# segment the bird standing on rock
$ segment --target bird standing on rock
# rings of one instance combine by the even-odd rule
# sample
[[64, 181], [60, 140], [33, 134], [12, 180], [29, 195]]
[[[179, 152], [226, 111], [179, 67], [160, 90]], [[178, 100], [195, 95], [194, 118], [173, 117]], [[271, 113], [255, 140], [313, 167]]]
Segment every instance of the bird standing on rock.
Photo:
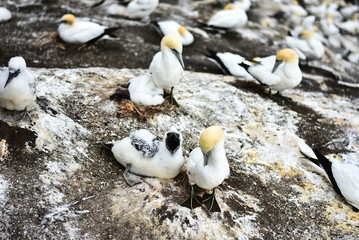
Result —
[[[181, 204], [192, 209], [196, 206], [200, 205], [203, 203], [208, 203], [208, 211], [221, 211], [215, 197], [215, 188], [222, 183], [225, 179], [229, 177], [230, 171], [229, 166], [224, 148], [224, 133], [220, 126], [210, 126], [201, 133], [199, 143], [200, 147], [196, 148], [190, 153], [188, 162], [187, 163], [187, 173], [191, 187], [191, 196]], [[208, 197], [201, 201], [196, 197], [193, 186], [195, 184], [200, 187], [207, 190], [212, 190], [212, 193]]]
[[242, 8], [237, 5], [233, 4], [227, 4], [224, 9], [219, 11], [212, 16], [208, 22], [208, 26], [211, 26], [220, 28], [231, 29], [235, 29], [243, 26], [247, 23], [248, 19], [246, 13]]
[[173, 97], [173, 88], [177, 85], [180, 80], [185, 67], [183, 62], [182, 55], [182, 49], [183, 49], [181, 41], [174, 35], [167, 35], [162, 38], [161, 45], [161, 51], [155, 54], [149, 67], [149, 71], [156, 86], [163, 89], [168, 88], [172, 88], [169, 96], [171, 104], [177, 104], [176, 100]]
[[36, 89], [35, 78], [33, 74], [27, 69], [25, 61], [23, 57], [14, 57], [10, 59], [8, 65], [8, 69], [2, 72], [0, 76], [0, 107], [10, 110], [14, 110], [21, 111], [25, 110], [33, 104], [36, 99]]
[[59, 22], [60, 24], [58, 28], [58, 32], [61, 38], [65, 43], [74, 44], [90, 44], [100, 39], [106, 35], [110, 36], [115, 37], [112, 33], [119, 29], [119, 27], [113, 28], [109, 28], [105, 26], [100, 25], [96, 23], [87, 21], [77, 21], [73, 14], [65, 14]]

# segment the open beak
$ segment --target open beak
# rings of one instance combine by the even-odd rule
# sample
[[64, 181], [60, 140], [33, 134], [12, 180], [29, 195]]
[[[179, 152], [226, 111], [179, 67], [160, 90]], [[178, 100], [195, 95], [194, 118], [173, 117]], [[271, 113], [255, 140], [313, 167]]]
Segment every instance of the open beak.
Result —
[[272, 70], [272, 73], [274, 73], [278, 67], [283, 61], [281, 60], [276, 60], [275, 64]]
[[174, 54], [180, 63], [183, 69], [185, 68], [182, 56], [176, 49], [171, 49]]
[[20, 71], [21, 70], [18, 70], [14, 71], [9, 71], [9, 75], [7, 80], [4, 86], [4, 88], [15, 78], [19, 75]]

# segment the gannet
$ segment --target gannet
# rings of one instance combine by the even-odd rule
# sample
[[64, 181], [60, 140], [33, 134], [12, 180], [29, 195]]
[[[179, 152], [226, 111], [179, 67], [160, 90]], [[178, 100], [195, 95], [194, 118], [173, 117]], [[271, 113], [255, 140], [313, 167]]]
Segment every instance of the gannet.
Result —
[[245, 62], [245, 58], [237, 54], [235, 54], [228, 52], [217, 53], [211, 50], [207, 50], [209, 51], [209, 55], [206, 56], [213, 60], [220, 65], [221, 69], [227, 74], [229, 74], [233, 76], [243, 78], [249, 80], [254, 78], [246, 71], [247, 70], [238, 64], [241, 64], [244, 60]]
[[0, 7], [0, 22], [5, 22], [11, 19], [12, 15], [10, 11], [6, 8], [4, 7]]
[[286, 44], [292, 49], [295, 50], [298, 55], [300, 59], [304, 60], [317, 59], [321, 58], [324, 54], [324, 48], [323, 44], [319, 40], [315, 38], [315, 36], [312, 31], [306, 30], [304, 30], [296, 37], [287, 36], [285, 39]]
[[317, 163], [315, 160], [319, 161], [319, 165], [323, 168], [327, 175], [324, 177], [328, 177], [335, 191], [340, 195], [345, 198], [347, 202], [359, 210], [359, 167], [355, 165], [347, 163], [342, 163], [336, 160], [331, 161], [326, 158], [319, 150], [313, 149], [317, 159], [312, 160], [314, 159], [307, 157], [315, 163]]
[[65, 14], [59, 22], [61, 23], [58, 28], [58, 32], [62, 40], [67, 43], [72, 44], [81, 44], [92, 43], [98, 40], [107, 35], [115, 37], [112, 33], [120, 28], [109, 28], [98, 24], [93, 22], [85, 21], [77, 21], [74, 15], [70, 14]]
[[[222, 183], [225, 179], [229, 177], [230, 171], [224, 147], [224, 133], [220, 126], [210, 126], [201, 133], [199, 143], [200, 147], [195, 148], [190, 154], [187, 164], [187, 173], [192, 190], [191, 195], [188, 199], [184, 201], [183, 205], [189, 205], [192, 209], [195, 200], [199, 204], [209, 202], [208, 211], [221, 211], [215, 198], [215, 188]], [[199, 202], [195, 195], [193, 186], [195, 184], [199, 187], [208, 190], [212, 190], [212, 193], [210, 197]], [[212, 209], [217, 208], [219, 209]]]
[[299, 67], [299, 60], [298, 56], [294, 50], [288, 48], [284, 48], [277, 52], [277, 54], [256, 60], [250, 64], [243, 62], [241, 65], [247, 68], [247, 71], [257, 80], [262, 84], [266, 85], [272, 90], [276, 90], [278, 95], [283, 91], [287, 89], [291, 89], [297, 86], [301, 82], [302, 78], [302, 73]]
[[352, 19], [341, 23], [338, 23], [337, 25], [340, 29], [345, 31], [351, 34], [355, 35], [359, 35], [359, 20], [358, 22], [359, 13], [357, 13], [353, 15]]
[[236, 7], [243, 9], [245, 11], [249, 10], [249, 9], [251, 5], [251, 0], [241, 0], [237, 1], [233, 2], [233, 3], [235, 6]]
[[114, 143], [112, 148], [112, 152], [117, 161], [123, 165], [126, 169], [124, 176], [129, 185], [133, 185], [137, 183], [132, 181], [128, 174], [128, 171], [135, 174], [151, 177], [166, 178], [173, 178], [178, 175], [184, 164], [184, 159], [182, 153], [182, 135], [174, 126], [169, 131], [165, 133], [162, 141], [157, 140], [155, 135], [154, 135], [147, 130], [143, 129], [138, 130], [131, 133], [130, 136]]
[[219, 11], [212, 16], [208, 22], [208, 26], [212, 26], [221, 28], [232, 29], [238, 28], [243, 26], [247, 23], [248, 19], [246, 14], [244, 10], [237, 6], [233, 4], [227, 4], [224, 9]]
[[159, 0], [132, 0], [128, 5], [126, 11], [126, 16], [131, 19], [141, 19], [149, 17], [149, 16], [157, 7], [159, 3]]
[[20, 111], [27, 110], [33, 104], [36, 99], [36, 89], [35, 78], [33, 74], [27, 69], [25, 61], [23, 57], [14, 57], [10, 59], [8, 65], [8, 69], [2, 72], [0, 76], [0, 107], [10, 110], [15, 110]]
[[184, 65], [182, 57], [182, 44], [180, 40], [176, 36], [172, 35], [167, 35], [162, 38], [161, 45], [161, 51], [155, 54], [149, 67], [149, 71], [156, 86], [163, 89], [167, 88], [171, 88], [170, 97], [172, 103], [176, 103], [173, 97], [173, 89], [175, 85], [179, 82], [181, 77], [184, 70]]
[[130, 84], [128, 88], [130, 95], [130, 97], [131, 101], [137, 104], [150, 106], [148, 105], [158, 105], [163, 103], [164, 102], [163, 93], [164, 92], [162, 88], [157, 87], [154, 83], [150, 75], [149, 74], [145, 74], [145, 75], [140, 76], [130, 80]]
[[164, 36], [166, 35], [170, 35], [170, 34], [174, 35], [179, 38], [182, 43], [183, 46], [187, 46], [193, 43], [194, 39], [193, 35], [190, 33], [186, 27], [182, 26], [176, 22], [174, 21], [159, 21], [157, 23], [159, 27], [159, 28]]

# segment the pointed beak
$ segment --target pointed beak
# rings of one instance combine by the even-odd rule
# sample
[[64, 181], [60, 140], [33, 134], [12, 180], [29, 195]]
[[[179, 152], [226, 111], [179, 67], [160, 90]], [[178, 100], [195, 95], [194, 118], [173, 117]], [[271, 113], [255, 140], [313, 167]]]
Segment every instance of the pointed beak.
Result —
[[276, 60], [275, 64], [272, 70], [272, 73], [274, 73], [278, 67], [283, 61], [281, 60]]
[[207, 151], [209, 152], [203, 153], [204, 155], [204, 165], [205, 167], [208, 163], [209, 158], [212, 152], [212, 150]]
[[7, 85], [15, 78], [19, 75], [20, 71], [21, 70], [18, 70], [14, 71], [9, 71], [9, 75], [7, 80], [4, 86], [5, 89]]
[[174, 54], [180, 63], [183, 69], [185, 69], [185, 68], [182, 56], [176, 49], [171, 49]]
[[59, 24], [66, 23], [66, 21], [62, 19], [59, 20], [54, 23]]

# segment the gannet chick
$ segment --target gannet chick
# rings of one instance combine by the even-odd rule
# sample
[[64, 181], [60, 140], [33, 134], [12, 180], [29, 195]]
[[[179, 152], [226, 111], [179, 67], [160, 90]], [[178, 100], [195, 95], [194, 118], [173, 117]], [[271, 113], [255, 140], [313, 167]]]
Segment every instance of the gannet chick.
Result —
[[229, 29], [235, 29], [243, 26], [247, 23], [248, 19], [246, 14], [244, 10], [239, 7], [235, 7], [237, 6], [233, 4], [227, 4], [224, 9], [219, 11], [212, 16], [208, 22], [208, 26], [210, 26]]
[[14, 57], [10, 59], [8, 65], [8, 69], [2, 72], [0, 76], [0, 107], [10, 110], [15, 110], [20, 111], [27, 110], [33, 104], [36, 99], [36, 89], [35, 78], [33, 74], [27, 69], [25, 61], [23, 57]]
[[164, 36], [166, 35], [170, 35], [170, 34], [174, 35], [179, 38], [182, 43], [183, 46], [187, 46], [192, 44], [194, 40], [194, 38], [192, 34], [190, 33], [186, 27], [182, 26], [176, 22], [174, 21], [160, 21], [156, 23], [158, 24], [158, 26]]
[[299, 60], [298, 56], [294, 50], [288, 48], [284, 48], [277, 52], [275, 56], [274, 55], [259, 59], [254, 62], [250, 65], [244, 63], [240, 64], [248, 69], [246, 70], [257, 80], [262, 84], [268, 86], [272, 90], [276, 90], [278, 95], [283, 91], [287, 89], [291, 89], [297, 86], [301, 82], [302, 78], [302, 73], [299, 67]]
[[238, 64], [241, 64], [244, 60], [245, 62], [245, 58], [237, 54], [234, 54], [229, 52], [217, 53], [211, 50], [207, 50], [209, 51], [209, 55], [206, 56], [210, 58], [211, 59], [213, 59], [221, 68], [225, 73], [233, 76], [243, 78], [249, 80], [255, 79], [246, 71], [247, 70]]
[[163, 103], [164, 102], [163, 93], [163, 89], [156, 86], [153, 81], [150, 75], [146, 74], [135, 78], [130, 81], [130, 84], [128, 89], [130, 94], [130, 98], [132, 102], [136, 103], [136, 104], [149, 106], [150, 105], [158, 105]]
[[172, 104], [177, 104], [173, 96], [173, 89], [175, 85], [179, 82], [181, 77], [184, 70], [184, 65], [182, 57], [182, 44], [180, 40], [174, 35], [167, 35], [162, 38], [161, 45], [161, 51], [155, 54], [149, 67], [150, 72], [153, 80], [156, 86], [163, 89], [167, 88], [171, 88], [170, 99]]
[[133, 182], [131, 178], [128, 174], [128, 171], [135, 174], [151, 177], [164, 178], [173, 178], [178, 175], [184, 164], [184, 159], [182, 153], [182, 136], [180, 132], [176, 130], [173, 126], [169, 131], [165, 133], [162, 141], [157, 140], [155, 135], [144, 129], [142, 129], [132, 132], [129, 137], [127, 137], [119, 141], [115, 142], [112, 148], [112, 152], [117, 161], [127, 168], [124, 174], [125, 179], [130, 186], [132, 186], [138, 182]]
[[6, 8], [4, 7], [0, 7], [0, 23], [3, 22], [5, 22], [11, 19], [12, 15], [10, 11]]
[[[340, 162], [335, 160], [331, 161], [326, 158], [321, 152], [316, 149], [313, 149], [318, 161], [319, 161], [320, 165], [324, 170], [326, 172], [327, 176], [332, 184], [335, 191], [340, 195], [345, 198], [347, 202], [359, 210], [359, 167], [355, 165]], [[309, 158], [311, 160], [316, 164], [316, 159], [313, 161], [313, 159]]]
[[70, 14], [65, 14], [59, 22], [61, 23], [58, 28], [58, 32], [62, 40], [67, 43], [72, 44], [81, 44], [92, 43], [100, 39], [106, 35], [112, 36], [113, 37], [117, 37], [111, 34], [120, 28], [109, 28], [98, 24], [93, 22], [85, 21], [77, 21], [74, 15]]
[[302, 30], [296, 39], [296, 37], [287, 36], [285, 39], [286, 44], [291, 48], [296, 51], [300, 59], [304, 60], [319, 59], [324, 55], [324, 48], [323, 44], [319, 40], [315, 38], [315, 36], [312, 31], [306, 30]]
[[204, 202], [210, 201], [208, 209], [210, 211], [221, 211], [215, 198], [215, 188], [222, 183], [225, 179], [229, 177], [230, 170], [226, 155], [224, 148], [224, 133], [220, 126], [210, 126], [201, 133], [199, 143], [200, 147], [195, 148], [190, 154], [187, 164], [187, 173], [192, 190], [191, 195], [188, 199], [184, 201], [182, 205], [186, 205], [189, 204], [189, 207], [193, 208], [194, 201], [200, 204], [195, 195], [193, 185], [195, 184], [201, 188], [208, 190], [212, 190], [212, 195], [208, 198], [203, 200], [202, 203]]
[[128, 5], [126, 11], [126, 16], [131, 19], [143, 19], [149, 17], [149, 16], [157, 7], [159, 3], [159, 0], [132, 0]]

